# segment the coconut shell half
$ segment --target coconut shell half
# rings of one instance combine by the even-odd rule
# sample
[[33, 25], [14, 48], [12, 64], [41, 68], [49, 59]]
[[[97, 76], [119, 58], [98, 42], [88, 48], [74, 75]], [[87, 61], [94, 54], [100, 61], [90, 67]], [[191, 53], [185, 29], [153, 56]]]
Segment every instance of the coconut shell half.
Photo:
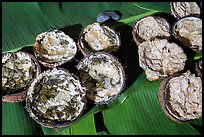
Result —
[[[2, 71], [12, 71], [12, 73], [14, 73], [12, 77], [6, 78], [7, 80], [6, 80], [7, 82], [10, 80], [8, 79], [13, 79], [17, 81], [13, 81], [15, 86], [10, 85], [12, 86], [5, 85], [5, 87], [2, 86], [2, 101], [5, 102], [11, 102], [11, 103], [24, 101], [26, 97], [27, 88], [28, 89], [30, 85], [34, 78], [38, 76], [41, 70], [40, 66], [38, 62], [35, 57], [31, 54], [26, 52], [18, 51], [19, 52], [15, 52], [11, 53], [12, 52], [7, 53], [3, 53], [2, 60], [4, 55], [8, 56], [4, 58], [8, 58], [6, 59], [5, 63], [3, 62]], [[21, 65], [16, 65], [15, 63], [20, 61], [23, 62], [23, 56], [29, 56], [29, 57], [32, 62], [32, 65], [34, 65], [32, 69], [29, 67], [29, 72], [32, 71], [31, 73], [33, 73], [32, 76], [33, 78], [28, 81], [29, 80], [25, 80], [25, 78], [23, 75], [27, 75], [24, 72], [27, 71], [27, 65], [31, 62], [27, 62], [27, 64], [24, 62], [25, 63], [21, 66], [25, 67], [21, 70], [18, 70]], [[18, 79], [24, 79], [24, 81], [27, 81], [25, 85], [23, 86], [19, 86], [18, 87], [19, 83]], [[19, 75], [23, 71], [22, 76], [16, 78], [15, 75]], [[6, 74], [4, 77], [4, 72], [2, 72], [2, 82], [5, 76], [6, 77]], [[16, 57], [16, 59], [11, 59], [13, 61], [11, 62], [10, 62], [10, 58], [14, 58]], [[4, 66], [5, 68], [4, 70], [3, 68]], [[10, 73], [11, 75], [11, 72]]]
[[197, 77], [189, 71], [187, 71], [184, 73], [178, 74], [167, 78], [162, 81], [159, 89], [158, 96], [158, 97], [161, 107], [163, 111], [170, 119], [179, 123], [188, 122], [193, 119], [194, 119], [198, 118], [202, 116], [202, 82], [200, 78], [201, 77]]

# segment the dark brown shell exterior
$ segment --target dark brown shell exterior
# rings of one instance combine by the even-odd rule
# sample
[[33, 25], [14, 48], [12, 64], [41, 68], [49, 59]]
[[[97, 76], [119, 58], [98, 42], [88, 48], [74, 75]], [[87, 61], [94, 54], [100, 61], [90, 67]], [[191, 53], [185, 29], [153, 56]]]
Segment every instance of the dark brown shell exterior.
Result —
[[200, 68], [200, 64], [202, 67], [202, 61], [198, 61], [200, 62], [196, 62], [195, 71], [196, 71], [196, 75], [200, 77], [202, 80], [202, 68]]

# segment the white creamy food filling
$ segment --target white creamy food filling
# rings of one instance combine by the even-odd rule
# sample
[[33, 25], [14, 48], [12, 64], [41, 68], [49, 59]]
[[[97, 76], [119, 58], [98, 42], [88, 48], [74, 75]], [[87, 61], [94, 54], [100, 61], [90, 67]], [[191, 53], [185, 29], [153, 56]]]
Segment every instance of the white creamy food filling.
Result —
[[14, 53], [7, 53], [3, 54], [2, 59], [2, 87], [6, 87], [7, 89], [11, 89], [15, 90], [17, 88], [22, 88], [28, 86], [28, 85], [30, 82], [32, 80], [35, 67], [34, 65], [35, 65], [33, 61], [29, 55], [23, 52], [16, 52]]
[[[53, 30], [53, 31], [41, 33], [36, 38], [36, 44], [35, 51], [37, 52], [37, 56], [43, 60], [41, 61], [48, 62], [55, 62], [59, 61], [61, 62], [72, 59], [75, 55], [77, 51], [76, 43], [74, 42], [75, 41], [63, 32], [58, 30]], [[40, 41], [40, 43], [37, 42]]]
[[[117, 35], [116, 35], [114, 31], [107, 26], [100, 26], [100, 24], [98, 23], [93, 23], [95, 24], [88, 25], [85, 29], [84, 31], [85, 35], [85, 40], [88, 44], [93, 50], [98, 51], [104, 50], [108, 48], [113, 46], [117, 46], [119, 44], [119, 40]], [[112, 35], [109, 34], [112, 33]], [[110, 32], [107, 32], [108, 31]], [[116, 36], [113, 36], [114, 35]]]

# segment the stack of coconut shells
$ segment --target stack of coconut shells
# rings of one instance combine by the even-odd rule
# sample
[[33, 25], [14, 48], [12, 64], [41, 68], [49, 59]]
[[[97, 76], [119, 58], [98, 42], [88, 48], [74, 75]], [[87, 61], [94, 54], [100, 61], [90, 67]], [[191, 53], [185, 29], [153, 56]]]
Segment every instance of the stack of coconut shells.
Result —
[[[88, 100], [98, 105], [102, 105], [107, 104], [114, 100], [121, 92], [125, 84], [125, 74], [121, 63], [111, 53], [116, 52], [120, 46], [120, 34], [109, 27], [98, 23], [94, 23], [89, 25], [88, 25], [80, 35], [77, 43], [70, 37], [60, 30], [53, 30], [46, 32], [40, 33], [36, 38], [33, 50], [34, 50], [34, 56], [26, 52], [21, 51], [4, 53], [2, 55], [2, 101], [7, 102], [13, 102], [26, 101], [26, 105], [25, 108], [33, 119], [40, 124], [46, 127], [53, 128], [66, 126], [70, 124], [80, 116], [81, 116], [86, 107]], [[67, 69], [63, 68], [63, 64], [67, 62], [71, 62], [77, 54], [79, 48], [84, 57], [78, 63], [76, 67], [78, 71], [78, 76], [74, 75]], [[42, 67], [46, 69], [42, 72]]]
[[[193, 52], [202, 51], [202, 20], [200, 17], [200, 9], [199, 5], [195, 2], [170, 2], [170, 14], [177, 20], [171, 25], [165, 18], [158, 16], [150, 16], [143, 18], [139, 20], [134, 24], [132, 32], [134, 40], [137, 46], [138, 46], [139, 62], [140, 67], [145, 70], [146, 77], [149, 81], [162, 80], [158, 94], [158, 97], [161, 107], [166, 115], [171, 119], [178, 122], [184, 122], [201, 117], [202, 115], [202, 61], [198, 61], [195, 66], [195, 70], [188, 70], [185, 68], [188, 55], [184, 51], [185, 47], [189, 48]], [[176, 40], [174, 41], [170, 38], [172, 37]], [[191, 73], [195, 71], [195, 74]]]

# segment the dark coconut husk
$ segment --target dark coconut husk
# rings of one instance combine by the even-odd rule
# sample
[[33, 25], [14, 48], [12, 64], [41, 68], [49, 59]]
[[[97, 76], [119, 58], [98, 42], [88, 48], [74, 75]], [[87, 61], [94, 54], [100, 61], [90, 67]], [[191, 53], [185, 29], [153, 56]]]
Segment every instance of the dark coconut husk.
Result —
[[[202, 79], [202, 68], [200, 68], [200, 65], [201, 65], [201, 67], [202, 67], [202, 61], [200, 61], [196, 63], [195, 70], [196, 71], [196, 75], [199, 76]], [[200, 64], [201, 63], [201, 64]]]

